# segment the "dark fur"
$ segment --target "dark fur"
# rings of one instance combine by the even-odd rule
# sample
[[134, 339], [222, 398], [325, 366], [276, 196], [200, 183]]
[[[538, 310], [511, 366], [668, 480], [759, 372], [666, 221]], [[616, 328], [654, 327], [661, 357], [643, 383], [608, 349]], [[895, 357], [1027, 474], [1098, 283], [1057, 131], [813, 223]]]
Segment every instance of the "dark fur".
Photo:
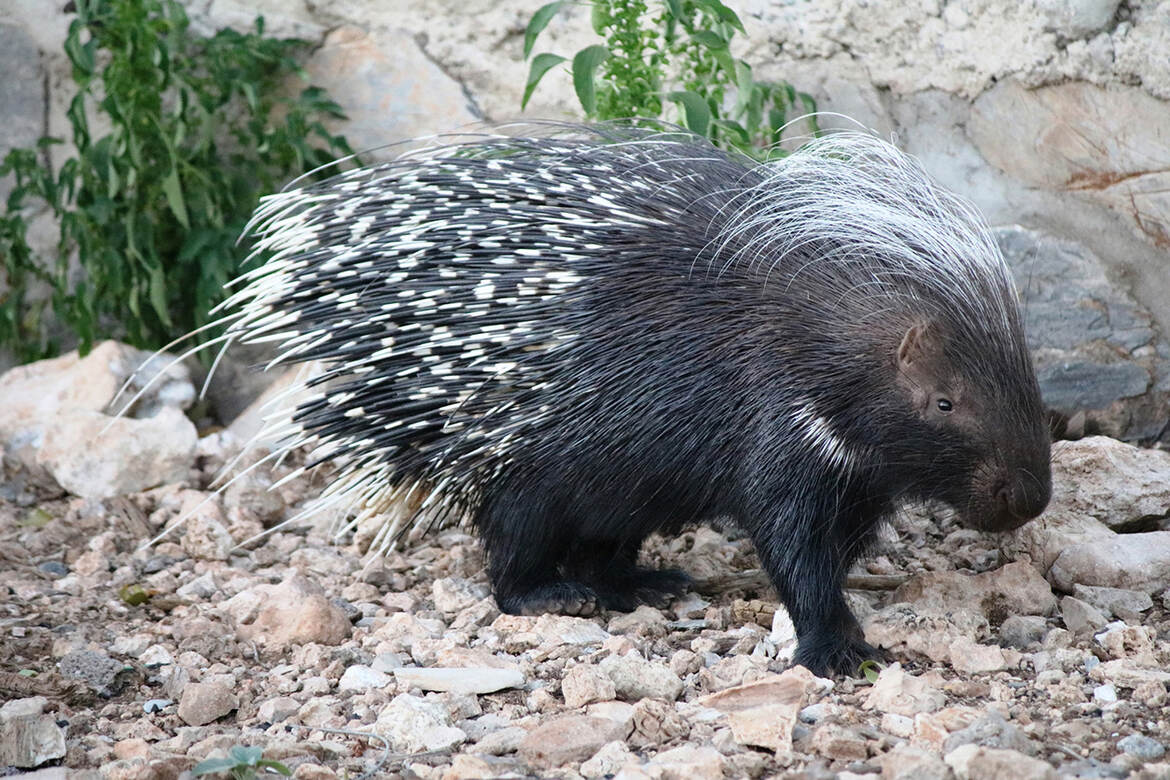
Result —
[[[840, 248], [830, 236], [775, 256], [760, 256], [761, 228], [733, 231], [756, 206], [750, 193], [765, 181], [751, 165], [695, 142], [609, 150], [593, 141], [490, 141], [435, 173], [441, 197], [414, 183], [406, 194], [431, 211], [434, 226], [422, 235], [437, 242], [404, 283], [386, 290], [370, 275], [344, 281], [313, 268], [341, 252], [349, 222], [329, 219], [330, 202], [319, 206], [322, 229], [303, 253], [310, 269], [292, 274], [272, 308], [303, 313], [293, 333], [314, 333], [325, 340], [296, 359], [329, 359], [339, 378], [328, 394], [355, 393], [341, 408], [324, 401], [303, 405], [295, 415], [311, 436], [334, 441], [352, 461], [354, 440], [369, 435], [384, 451], [398, 481], [436, 486], [451, 509], [468, 512], [482, 537], [495, 596], [505, 612], [625, 610], [675, 594], [687, 584], [683, 574], [639, 569], [637, 553], [647, 535], [727, 516], [749, 533], [798, 630], [798, 661], [819, 674], [852, 670], [873, 653], [842, 596], [845, 573], [900, 502], [917, 499], [945, 500], [970, 526], [1010, 528], [1039, 513], [1049, 498], [1048, 443], [1041, 405], [1010, 287], [993, 275], [972, 282], [987, 300], [939, 296], [946, 279], [920, 283], [877, 253], [818, 263]], [[525, 246], [548, 246], [547, 256], [504, 271], [515, 278], [570, 267], [582, 280], [549, 301], [522, 300], [472, 320], [461, 309], [382, 316], [379, 306], [408, 284], [423, 290], [442, 285], [452, 301], [473, 301], [472, 288], [498, 255]], [[484, 323], [539, 322], [537, 330], [490, 349], [489, 358], [515, 360], [519, 367], [494, 375], [457, 354]], [[434, 377], [370, 384], [416, 361], [427, 344], [454, 364], [454, 373], [434, 400], [407, 397]], [[597, 189], [530, 200], [512, 179], [496, 184], [486, 162], [549, 176], [531, 186], [593, 175]], [[385, 173], [411, 169], [409, 160], [373, 170], [359, 195], [365, 215], [402, 196]], [[474, 237], [445, 238], [490, 197], [508, 204], [503, 228], [483, 228]], [[599, 190], [630, 212], [656, 215], [652, 224], [604, 223], [606, 210], [586, 198]], [[398, 333], [395, 353], [363, 374], [349, 372], [375, 348], [360, 341]], [[319, 303], [323, 291], [358, 289], [362, 298], [345, 311]], [[546, 225], [568, 211], [576, 215], [552, 243]], [[569, 261], [557, 260], [575, 242], [602, 245]], [[448, 405], [456, 387], [475, 390], [453, 408]], [[457, 268], [466, 280], [440, 279], [442, 268]], [[487, 236], [505, 245], [489, 251], [477, 243]], [[436, 322], [449, 328], [443, 342], [432, 335]], [[398, 266], [388, 257], [373, 272], [386, 273]], [[357, 419], [341, 418], [340, 410], [361, 407]], [[652, 189], [628, 189], [629, 180], [650, 182]], [[373, 245], [362, 256], [377, 258], [387, 250]], [[549, 334], [572, 335], [549, 348]], [[409, 322], [423, 323], [418, 332], [399, 332]], [[493, 182], [486, 193], [466, 181]], [[818, 440], [812, 420], [831, 433]], [[510, 292], [506, 275], [494, 296]], [[414, 420], [410, 430], [387, 422]]]

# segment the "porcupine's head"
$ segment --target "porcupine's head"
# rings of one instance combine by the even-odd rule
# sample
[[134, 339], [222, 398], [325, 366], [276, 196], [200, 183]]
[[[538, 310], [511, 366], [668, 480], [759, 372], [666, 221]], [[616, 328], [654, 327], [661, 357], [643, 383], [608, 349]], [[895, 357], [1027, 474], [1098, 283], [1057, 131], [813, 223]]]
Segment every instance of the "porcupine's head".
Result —
[[769, 169], [763, 183], [743, 199], [757, 202], [728, 234], [739, 255], [770, 263], [769, 285], [782, 279], [787, 295], [818, 299], [825, 313], [814, 326], [829, 333], [800, 334], [797, 341], [822, 340], [825, 383], [806, 392], [800, 415], [814, 429], [806, 438], [844, 468], [865, 463], [874, 482], [895, 499], [939, 500], [951, 506], [966, 526], [993, 531], [1013, 529], [1042, 513], [1051, 496], [1050, 437], [1038, 386], [1026, 344], [1018, 301], [1008, 268], [986, 225], [973, 206], [935, 185], [916, 161], [887, 143], [864, 133], [837, 133], [815, 141]]

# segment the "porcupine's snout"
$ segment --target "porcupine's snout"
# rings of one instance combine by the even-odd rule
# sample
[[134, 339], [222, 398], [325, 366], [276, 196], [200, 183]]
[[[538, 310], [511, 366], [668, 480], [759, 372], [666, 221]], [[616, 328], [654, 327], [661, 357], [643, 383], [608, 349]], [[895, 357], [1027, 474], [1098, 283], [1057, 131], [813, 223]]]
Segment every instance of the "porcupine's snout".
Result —
[[1012, 530], [1039, 516], [1048, 505], [1052, 493], [1049, 443], [1045, 442], [1034, 446], [1025, 458], [1020, 456], [1026, 453], [1013, 452], [1000, 467], [998, 476], [992, 483], [991, 510], [983, 524], [984, 530], [997, 531]]

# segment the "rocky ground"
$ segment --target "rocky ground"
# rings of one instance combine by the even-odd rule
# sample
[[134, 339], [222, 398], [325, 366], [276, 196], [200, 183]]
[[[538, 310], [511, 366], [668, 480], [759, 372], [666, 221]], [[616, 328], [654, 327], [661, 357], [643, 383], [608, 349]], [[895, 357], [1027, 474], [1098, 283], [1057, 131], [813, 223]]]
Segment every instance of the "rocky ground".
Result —
[[[760, 575], [749, 543], [732, 532], [701, 528], [647, 544], [646, 563], [682, 567], [697, 579], [697, 591], [664, 608], [583, 618], [501, 616], [489, 594], [474, 537], [450, 528], [385, 557], [363, 558], [366, 528], [333, 540], [323, 519], [311, 517], [246, 541], [290, 516], [320, 491], [328, 474], [299, 478], [270, 489], [296, 462], [258, 467], [218, 495], [208, 490], [216, 473], [238, 449], [237, 428], [191, 437], [185, 418], [161, 411], [190, 403], [189, 383], [181, 372], [114, 429], [101, 413], [137, 355], [105, 344], [86, 359], [67, 358], [0, 377], [3, 478], [0, 489], [0, 772], [38, 769], [41, 777], [172, 778], [237, 746], [256, 746], [301, 777], [539, 778], [658, 778], [819, 777], [947, 778], [1170, 777], [1168, 698], [1170, 670], [1170, 455], [1099, 438], [1059, 444], [1054, 452], [1056, 497], [1046, 517], [1008, 536], [994, 537], [955, 526], [941, 513], [906, 511], [883, 536], [882, 546], [850, 577], [850, 594], [870, 641], [888, 650], [890, 663], [875, 678], [825, 680], [789, 665], [794, 646], [790, 622]], [[141, 544], [182, 517], [187, 521], [151, 547]]]

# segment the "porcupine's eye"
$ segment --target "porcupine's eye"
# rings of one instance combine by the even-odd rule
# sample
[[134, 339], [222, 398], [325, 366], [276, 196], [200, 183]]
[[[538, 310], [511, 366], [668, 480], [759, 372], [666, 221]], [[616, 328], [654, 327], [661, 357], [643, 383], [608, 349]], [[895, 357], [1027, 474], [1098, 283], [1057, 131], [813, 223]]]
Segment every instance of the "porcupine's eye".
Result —
[[952, 412], [954, 407], [952, 402], [949, 398], [941, 397], [936, 400], [936, 405], [939, 411], [944, 414], [948, 414]]

